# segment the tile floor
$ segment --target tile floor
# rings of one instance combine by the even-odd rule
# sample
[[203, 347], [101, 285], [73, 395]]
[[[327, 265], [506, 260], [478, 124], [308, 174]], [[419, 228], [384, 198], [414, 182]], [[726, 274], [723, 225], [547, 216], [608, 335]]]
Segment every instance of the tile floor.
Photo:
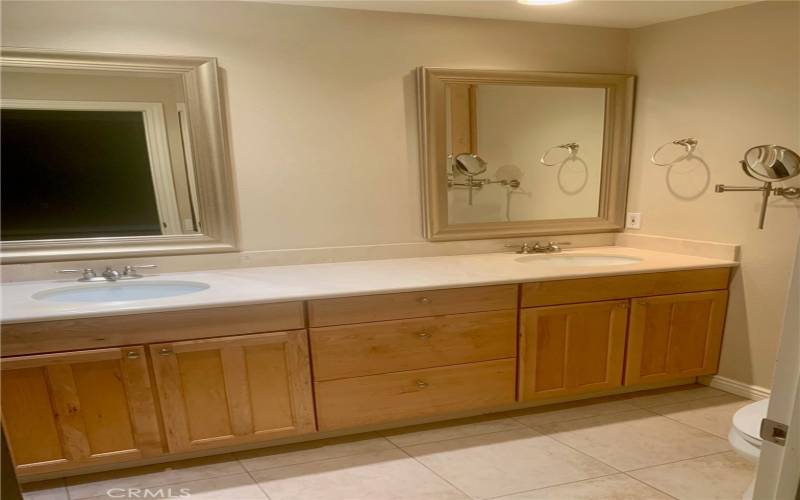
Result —
[[749, 401], [705, 386], [691, 386], [506, 413], [335, 439], [71, 478], [26, 485], [26, 500], [68, 500], [110, 498], [163, 498], [187, 496], [197, 500], [414, 500], [498, 499], [507, 500], [626, 499], [738, 500], [753, 477], [754, 467], [731, 451], [726, 438], [733, 413]]

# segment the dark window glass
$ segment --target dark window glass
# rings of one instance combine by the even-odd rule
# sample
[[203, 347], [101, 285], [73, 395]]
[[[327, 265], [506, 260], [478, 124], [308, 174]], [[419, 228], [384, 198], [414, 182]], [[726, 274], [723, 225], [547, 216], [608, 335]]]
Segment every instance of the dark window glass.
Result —
[[0, 195], [0, 229], [2, 241], [15, 240], [147, 235], [162, 234], [151, 173], [142, 112], [34, 110], [5, 109], [0, 112]]

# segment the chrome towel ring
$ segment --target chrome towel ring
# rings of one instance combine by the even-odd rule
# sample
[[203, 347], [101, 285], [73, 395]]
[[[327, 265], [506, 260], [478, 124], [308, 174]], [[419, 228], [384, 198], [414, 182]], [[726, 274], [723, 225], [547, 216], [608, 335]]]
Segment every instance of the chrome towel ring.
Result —
[[[654, 165], [661, 166], [669, 166], [689, 158], [693, 153], [698, 143], [697, 139], [691, 138], [686, 138], [669, 142], [662, 145], [658, 148], [655, 151], [652, 155], [650, 160]], [[660, 162], [656, 160], [656, 156], [666, 147], [672, 145], [677, 145], [685, 147], [685, 153], [676, 158], [666, 162]]]
[[[540, 163], [545, 166], [555, 166], [560, 164], [567, 159], [571, 158], [576, 156], [580, 148], [579, 144], [573, 142], [571, 143], [567, 143], [552, 147], [545, 151], [545, 152], [540, 159]], [[569, 154], [567, 158], [551, 163], [546, 161], [546, 157], [553, 151], [557, 149], [566, 149]]]

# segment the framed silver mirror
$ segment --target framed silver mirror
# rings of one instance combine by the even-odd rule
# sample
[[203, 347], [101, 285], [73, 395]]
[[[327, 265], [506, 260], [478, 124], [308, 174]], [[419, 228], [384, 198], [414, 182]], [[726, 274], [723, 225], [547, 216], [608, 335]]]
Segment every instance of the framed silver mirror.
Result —
[[632, 75], [587, 74], [431, 68], [418, 68], [418, 97], [426, 238], [433, 240], [449, 240], [617, 231], [623, 228], [627, 185], [634, 84]]
[[157, 57], [110, 54], [59, 52], [35, 49], [3, 48], [0, 57], [3, 84], [0, 102], [2, 160], [0, 168], [2, 190], [0, 258], [5, 263], [130, 256], [234, 251], [238, 240], [233, 184], [226, 145], [216, 59], [201, 57]]

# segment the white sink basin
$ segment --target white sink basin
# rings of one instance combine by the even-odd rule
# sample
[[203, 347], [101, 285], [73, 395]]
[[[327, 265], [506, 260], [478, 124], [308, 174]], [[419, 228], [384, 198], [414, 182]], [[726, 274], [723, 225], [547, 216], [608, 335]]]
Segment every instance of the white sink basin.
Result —
[[57, 302], [68, 302], [91, 303], [114, 302], [144, 300], [177, 296], [199, 292], [209, 288], [208, 284], [200, 282], [186, 281], [156, 281], [136, 282], [122, 281], [124, 282], [89, 283], [46, 290], [35, 293], [32, 297], [37, 300]]
[[515, 261], [522, 263], [540, 264], [549, 267], [575, 267], [598, 266], [614, 266], [638, 263], [642, 260], [638, 258], [624, 256], [602, 255], [578, 254], [574, 255], [568, 254], [553, 254], [549, 255], [532, 255], [516, 258]]

